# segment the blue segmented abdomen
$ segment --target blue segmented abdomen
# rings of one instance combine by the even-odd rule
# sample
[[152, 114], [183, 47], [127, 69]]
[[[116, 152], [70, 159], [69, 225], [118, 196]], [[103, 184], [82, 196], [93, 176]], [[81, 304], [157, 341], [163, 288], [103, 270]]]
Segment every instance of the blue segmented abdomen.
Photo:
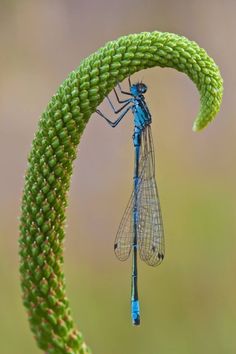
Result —
[[138, 325], [140, 324], [140, 311], [139, 300], [131, 300], [131, 307], [132, 321], [133, 325], [137, 326]]

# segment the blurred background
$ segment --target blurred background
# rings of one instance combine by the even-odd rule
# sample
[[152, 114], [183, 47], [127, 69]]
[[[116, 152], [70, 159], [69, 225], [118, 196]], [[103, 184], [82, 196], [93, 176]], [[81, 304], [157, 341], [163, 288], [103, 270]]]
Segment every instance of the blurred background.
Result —
[[[113, 245], [118, 226], [131, 191], [133, 170], [132, 118], [127, 118], [114, 130], [95, 114], [91, 118], [83, 135], [74, 169], [70, 194], [65, 245], [65, 269], [68, 293], [75, 321], [95, 354], [231, 354], [236, 353], [235, 327], [236, 319], [235, 293], [236, 247], [236, 214], [235, 161], [236, 139], [235, 100], [235, 57], [236, 53], [235, 32], [236, 1], [230, 0], [164, 0], [125, 0], [13, 1], [0, 0], [0, 159], [1, 163], [0, 182], [0, 344], [0, 352], [4, 354], [39, 353], [29, 328], [25, 311], [22, 305], [18, 271], [18, 219], [27, 158], [40, 115], [59, 85], [82, 60], [107, 42], [125, 34], [155, 30], [173, 32], [194, 40], [212, 56], [221, 69], [225, 88], [222, 108], [216, 120], [200, 133], [193, 133], [191, 127], [199, 108], [199, 95], [193, 83], [183, 74], [171, 69], [154, 68], [137, 73], [131, 80], [143, 80], [149, 87], [146, 98], [153, 116], [153, 132], [156, 154], [157, 178], [166, 236], [166, 257], [161, 267], [153, 268], [139, 262], [139, 283], [142, 323], [139, 328], [132, 328], [129, 310], [131, 262], [120, 263], [114, 256]], [[108, 113], [108, 106], [104, 103], [101, 108]]]

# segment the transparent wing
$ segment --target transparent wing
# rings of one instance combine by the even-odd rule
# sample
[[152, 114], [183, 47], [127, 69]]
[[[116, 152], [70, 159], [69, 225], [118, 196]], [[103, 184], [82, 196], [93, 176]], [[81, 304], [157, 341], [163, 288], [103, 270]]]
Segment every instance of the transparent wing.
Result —
[[155, 266], [161, 263], [164, 257], [165, 246], [164, 243], [164, 232], [159, 198], [157, 188], [155, 177], [155, 161], [153, 143], [151, 131], [151, 127], [147, 126], [142, 133], [141, 144], [141, 154], [140, 169], [141, 173], [140, 178], [140, 185], [138, 191], [138, 246], [140, 258], [148, 264], [148, 265]]
[[[155, 266], [161, 263], [164, 257], [164, 233], [162, 221], [160, 205], [155, 178], [155, 162], [153, 144], [151, 131], [151, 127], [147, 126], [142, 133], [141, 142], [141, 150], [139, 162], [139, 179], [137, 191], [138, 195], [138, 223], [137, 227], [138, 237], [138, 245], [140, 257], [144, 261], [149, 265]], [[131, 252], [133, 242], [134, 228], [133, 220], [134, 198], [134, 192], [133, 190], [119, 226], [114, 245], [114, 250], [116, 255], [119, 260], [123, 261], [127, 260]]]
[[116, 255], [119, 260], [123, 261], [127, 260], [130, 254], [132, 246], [133, 238], [133, 211], [134, 197], [134, 193], [133, 191], [130, 198], [126, 208], [119, 226], [115, 240], [114, 246], [114, 250]]
[[[133, 190], [126, 208], [121, 220], [117, 233], [114, 244], [114, 250], [116, 255], [119, 260], [123, 261], [127, 260], [131, 252], [133, 242], [134, 234], [133, 212], [134, 208], [134, 190]], [[138, 190], [142, 184], [142, 177], [144, 173], [146, 156], [144, 155], [140, 155], [139, 164], [140, 168]]]

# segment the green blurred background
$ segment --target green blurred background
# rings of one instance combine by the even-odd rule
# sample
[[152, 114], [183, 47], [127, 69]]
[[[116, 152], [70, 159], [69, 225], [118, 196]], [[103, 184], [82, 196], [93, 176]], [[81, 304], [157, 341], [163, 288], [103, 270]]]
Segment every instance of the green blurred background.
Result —
[[[133, 167], [132, 130], [132, 119], [125, 119], [114, 131], [94, 114], [84, 132], [74, 170], [68, 212], [68, 223], [65, 247], [65, 267], [67, 290], [75, 320], [95, 354], [236, 354], [235, 328], [236, 324], [236, 288], [235, 273], [236, 269], [235, 206], [236, 195], [235, 180], [236, 123], [235, 116], [235, 58], [236, 54], [235, 33], [236, 1], [210, 0], [165, 0], [36, 1], [0, 1], [0, 159], [1, 163], [0, 182], [0, 354], [39, 353], [28, 326], [27, 317], [22, 306], [18, 272], [18, 218], [27, 158], [40, 115], [53, 94], [69, 72], [79, 65], [80, 61], [108, 41], [129, 33], [154, 30], [176, 32], [198, 42], [219, 65], [224, 79], [225, 92], [221, 111], [215, 122], [199, 133], [193, 133], [191, 127], [199, 108], [199, 96], [196, 88], [188, 78], [174, 70], [156, 68], [138, 73], [134, 79], [143, 79], [149, 88], [146, 97], [153, 116], [153, 134], [156, 148], [157, 178], [166, 234], [166, 259], [159, 268], [151, 268], [139, 262], [139, 282], [142, 316], [142, 324], [138, 329], [131, 326], [129, 309], [131, 264], [117, 262], [113, 252], [113, 243], [117, 228], [131, 191]], [[108, 107], [103, 104], [103, 109], [108, 112]]]

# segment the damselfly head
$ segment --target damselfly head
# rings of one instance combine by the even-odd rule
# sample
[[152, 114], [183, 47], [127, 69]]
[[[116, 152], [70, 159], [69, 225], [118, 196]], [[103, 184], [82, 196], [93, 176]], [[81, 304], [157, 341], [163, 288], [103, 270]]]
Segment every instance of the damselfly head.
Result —
[[138, 96], [138, 95], [146, 93], [147, 89], [147, 87], [144, 83], [140, 82], [137, 83], [132, 85], [130, 89], [131, 94], [134, 96]]

